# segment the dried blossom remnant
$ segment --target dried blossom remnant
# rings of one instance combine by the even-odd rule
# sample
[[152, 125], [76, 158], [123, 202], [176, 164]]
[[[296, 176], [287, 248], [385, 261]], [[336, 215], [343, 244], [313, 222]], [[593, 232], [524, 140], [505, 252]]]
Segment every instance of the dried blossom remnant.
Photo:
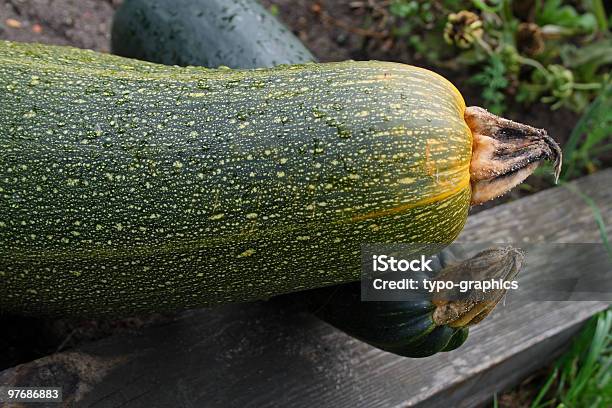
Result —
[[555, 178], [558, 178], [561, 169], [562, 153], [560, 147], [544, 130], [508, 120], [492, 114], [480, 107], [467, 107], [464, 116], [466, 121], [472, 132], [473, 139], [472, 158], [470, 166], [470, 178], [472, 189], [471, 205], [480, 204], [500, 196], [504, 194], [527, 178], [538, 166], [542, 161], [549, 160], [554, 163]]
[[481, 38], [484, 32], [483, 28], [483, 24], [478, 15], [469, 11], [464, 10], [457, 13], [451, 13], [448, 17], [444, 32], [444, 38], [447, 43], [456, 45], [461, 48], [468, 48], [477, 40]]
[[516, 35], [516, 41], [519, 51], [532, 56], [537, 55], [544, 51], [545, 46], [544, 41], [544, 37], [541, 29], [537, 24], [523, 22], [519, 24]]
[[[511, 247], [505, 248], [493, 248], [485, 250], [458, 264], [447, 266], [436, 279], [439, 280], [450, 281], [457, 284], [461, 281], [481, 282], [493, 279], [494, 280], [511, 281], [515, 279], [522, 267], [525, 255], [522, 251]], [[452, 289], [439, 292], [432, 298], [436, 308], [433, 315], [433, 319], [436, 325], [447, 325], [451, 327], [463, 327], [477, 324], [485, 318], [495, 307], [508, 291], [504, 289], [493, 289], [486, 292], [474, 289], [470, 290], [465, 293], [458, 293], [456, 289]]]

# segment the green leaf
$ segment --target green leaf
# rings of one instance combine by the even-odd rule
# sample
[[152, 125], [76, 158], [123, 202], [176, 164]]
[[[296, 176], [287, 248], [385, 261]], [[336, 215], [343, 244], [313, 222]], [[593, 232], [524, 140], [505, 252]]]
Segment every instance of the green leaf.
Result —
[[389, 11], [394, 15], [401, 18], [406, 18], [414, 15], [418, 13], [419, 9], [419, 4], [417, 1], [395, 0], [391, 5]]
[[597, 27], [597, 19], [590, 13], [579, 14], [574, 7], [562, 4], [562, 0], [545, 0], [543, 7], [540, 9], [536, 9], [536, 14], [535, 18], [538, 25], [543, 26], [549, 24], [575, 29], [582, 32], [593, 32]]
[[560, 49], [560, 55], [563, 61], [563, 65], [569, 68], [574, 68], [594, 62], [599, 66], [612, 63], [612, 38], [608, 38], [593, 43], [578, 47], [572, 44], [565, 44]]

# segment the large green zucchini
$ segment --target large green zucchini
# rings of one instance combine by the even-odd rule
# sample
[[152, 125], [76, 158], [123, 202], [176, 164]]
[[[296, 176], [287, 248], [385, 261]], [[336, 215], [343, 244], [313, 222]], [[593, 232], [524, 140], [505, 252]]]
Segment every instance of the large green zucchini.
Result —
[[[280, 67], [273, 69], [242, 71], [168, 67], [68, 48], [1, 42], [0, 51], [0, 113], [0, 309], [7, 311], [54, 314], [127, 314], [264, 298], [272, 295], [359, 279], [361, 242], [452, 242], [463, 226], [474, 188], [471, 132], [466, 120], [480, 132], [482, 123], [464, 115], [465, 106], [459, 92], [447, 81], [430, 71], [399, 64], [376, 62], [351, 62]], [[543, 144], [532, 156], [542, 160]], [[516, 153], [511, 158], [516, 173]]]
[[78, 312], [135, 311], [180, 304], [186, 306], [259, 298], [290, 291], [358, 279], [361, 242], [416, 241], [451, 242], [463, 226], [470, 202], [469, 167], [471, 148], [470, 130], [463, 120], [463, 101], [450, 83], [429, 71], [398, 64], [375, 62], [352, 62], [321, 65], [312, 64], [255, 71], [238, 71], [167, 67], [74, 49], [3, 42], [0, 46], [0, 87], [5, 90], [1, 99], [2, 199], [0, 234], [3, 281], [1, 303], [3, 310], [25, 305], [30, 313], [45, 309]]
[[292, 64], [313, 61], [314, 57], [288, 29], [271, 15], [256, 0], [126, 0], [115, 14], [112, 31], [112, 49], [114, 54], [170, 65], [195, 65], [215, 68], [222, 65], [234, 68], [251, 68], [270, 67], [281, 64]]

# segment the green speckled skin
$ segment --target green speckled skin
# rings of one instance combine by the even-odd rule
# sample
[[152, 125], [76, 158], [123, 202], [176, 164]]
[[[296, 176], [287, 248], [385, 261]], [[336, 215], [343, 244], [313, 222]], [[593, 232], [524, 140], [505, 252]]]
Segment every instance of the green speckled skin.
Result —
[[470, 201], [469, 170], [471, 134], [463, 119], [464, 101], [453, 86], [435, 73], [406, 65], [378, 62], [351, 62], [289, 66], [270, 69], [236, 71], [169, 67], [69, 48], [0, 42], [0, 310], [32, 314], [121, 315], [265, 298], [269, 296], [359, 279], [361, 242], [451, 242], [463, 227]]

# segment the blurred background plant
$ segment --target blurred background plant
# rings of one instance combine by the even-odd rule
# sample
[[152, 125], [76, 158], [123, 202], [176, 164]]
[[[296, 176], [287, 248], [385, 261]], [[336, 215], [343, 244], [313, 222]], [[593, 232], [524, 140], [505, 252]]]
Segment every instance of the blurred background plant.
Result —
[[471, 83], [481, 86], [484, 99], [491, 111], [501, 114], [506, 110], [506, 99], [510, 97], [527, 104], [539, 101], [549, 104], [552, 109], [563, 107], [582, 113], [609, 77], [612, 60], [612, 39], [609, 20], [602, 0], [565, 1], [561, 0], [474, 0], [470, 1], [448, 0], [435, 1], [395, 0], [389, 4], [389, 12], [395, 19], [394, 35], [405, 40], [406, 44], [433, 64], [451, 67], [464, 65], [474, 68], [476, 72]]
[[[609, 157], [612, 152], [612, 87], [611, 82], [612, 50], [611, 17], [603, 0], [526, 0], [522, 1], [502, 0], [441, 0], [435, 1], [393, 0], [388, 3], [388, 11], [393, 21], [392, 36], [398, 41], [403, 41], [412, 52], [432, 65], [453, 70], [468, 69], [471, 74], [466, 82], [479, 88], [485, 107], [494, 113], [505, 114], [511, 104], [521, 104], [527, 109], [536, 102], [545, 103], [552, 111], [563, 107], [582, 115], [564, 146], [564, 166], [562, 181], [593, 172], [602, 165], [602, 157]], [[545, 167], [539, 174], [549, 171]], [[526, 191], [533, 188], [525, 184]]]

